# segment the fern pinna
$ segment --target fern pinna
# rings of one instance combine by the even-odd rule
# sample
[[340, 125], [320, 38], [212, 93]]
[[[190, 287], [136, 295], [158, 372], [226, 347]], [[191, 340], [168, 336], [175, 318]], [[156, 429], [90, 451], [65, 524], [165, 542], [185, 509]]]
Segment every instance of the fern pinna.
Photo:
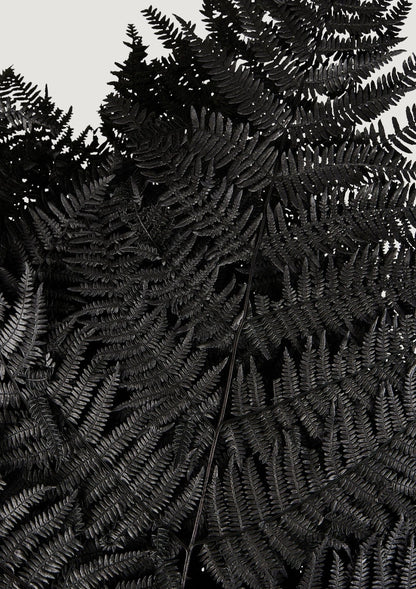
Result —
[[[205, 0], [202, 10], [208, 36], [199, 39], [193, 25], [178, 17], [179, 28], [152, 6], [143, 11], [170, 55], [149, 61], [137, 28], [128, 25], [129, 57], [114, 73], [113, 89], [101, 106], [103, 143], [87, 143], [87, 131], [73, 142], [67, 119], [10, 69], [2, 73], [0, 88], [2, 203], [0, 330], [1, 434], [0, 580], [4, 588], [190, 588], [195, 587], [333, 589], [413, 586], [415, 582], [416, 465], [415, 164], [408, 156], [416, 140], [415, 108], [408, 108], [405, 126], [393, 120], [394, 133], [385, 131], [378, 118], [416, 86], [416, 60], [412, 55], [388, 73], [378, 74], [400, 51], [400, 29], [411, 7], [407, 1], [317, 0]], [[33, 156], [43, 132], [52, 138], [40, 159]]]

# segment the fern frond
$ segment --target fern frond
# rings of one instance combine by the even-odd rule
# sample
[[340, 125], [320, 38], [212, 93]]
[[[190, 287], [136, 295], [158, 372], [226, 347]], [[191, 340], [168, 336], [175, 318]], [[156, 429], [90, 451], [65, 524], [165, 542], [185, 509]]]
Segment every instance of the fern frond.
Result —
[[9, 531], [13, 529], [18, 521], [22, 519], [28, 514], [31, 507], [41, 501], [50, 488], [44, 485], [40, 484], [32, 488], [24, 489], [17, 494], [12, 496], [2, 504], [0, 513], [1, 517], [0, 526], [0, 532], [2, 537], [5, 537]]
[[[267, 90], [262, 82], [254, 78], [248, 69], [233, 64], [233, 56], [226, 55], [213, 40], [208, 37], [202, 42], [196, 39], [190, 41], [190, 46], [195, 53], [198, 60], [209, 73], [212, 79], [216, 84], [218, 90], [227, 100], [228, 104], [236, 104], [238, 114], [246, 116], [254, 128], [259, 129], [266, 136], [272, 133], [282, 133], [288, 116], [287, 109], [271, 92]], [[252, 109], [255, 104], [255, 110]]]
[[155, 32], [158, 38], [162, 40], [164, 47], [168, 49], [179, 50], [183, 48], [184, 40], [180, 32], [176, 29], [174, 25], [168, 17], [163, 16], [161, 12], [151, 6], [141, 11]]
[[[156, 562], [157, 557], [153, 551], [126, 551], [110, 554], [103, 554], [94, 559], [90, 559], [89, 562], [71, 568], [63, 580], [63, 587], [85, 587], [92, 588], [97, 587], [103, 582], [110, 581], [115, 582], [134, 575], [149, 576], [155, 568], [158, 568]], [[174, 584], [174, 579], [171, 575], [170, 580]], [[162, 587], [159, 584], [155, 587]]]
[[411, 107], [406, 107], [406, 112], [408, 124], [405, 128], [401, 128], [396, 118], [392, 118], [395, 133], [389, 135], [389, 141], [401, 151], [411, 154], [412, 150], [408, 147], [416, 144], [416, 106]]
[[[45, 321], [41, 314], [41, 291], [34, 293], [34, 286], [33, 273], [30, 268], [26, 266], [25, 272], [21, 279], [18, 289], [18, 298], [13, 315], [12, 314], [2, 326], [0, 337], [0, 353], [3, 358], [3, 362], [8, 361], [13, 357], [17, 356], [17, 350], [21, 351], [23, 357], [20, 362], [27, 368], [30, 360], [37, 357], [40, 353], [36, 346], [36, 339], [41, 335], [45, 328]], [[19, 364], [17, 362], [15, 368], [18, 368]]]

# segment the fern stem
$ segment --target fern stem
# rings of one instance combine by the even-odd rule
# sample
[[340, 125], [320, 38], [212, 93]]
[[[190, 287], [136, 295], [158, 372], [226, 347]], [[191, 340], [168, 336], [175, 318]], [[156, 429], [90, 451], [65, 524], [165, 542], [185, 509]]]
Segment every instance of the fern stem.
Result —
[[[215, 453], [224, 420], [229, 398], [239, 342], [249, 307], [249, 301], [254, 273], [259, 250], [265, 230], [266, 220], [266, 214], [270, 201], [274, 183], [272, 182], [269, 187], [264, 203], [261, 222], [251, 260], [249, 274], [245, 292], [243, 308], [234, 338], [230, 360], [225, 391], [222, 402], [220, 413], [216, 427], [214, 437], [212, 442], [205, 472], [201, 496], [198, 506], [191, 537], [186, 553], [185, 561], [181, 581], [181, 589], [185, 588], [190, 561], [195, 544], [204, 505], [206, 495], [214, 460]], [[274, 173], [276, 173], [277, 165]]]
[[[272, 191], [275, 185], [275, 181], [279, 167], [279, 158], [277, 158], [272, 174], [272, 179], [267, 192], [263, 208], [261, 222], [251, 260], [249, 274], [244, 299], [243, 310], [239, 319], [238, 327], [234, 337], [228, 373], [226, 386], [219, 416], [210, 450], [200, 499], [189, 544], [186, 553], [180, 588], [185, 589], [190, 562], [196, 540], [214, 460], [214, 456], [223, 424], [231, 388], [232, 380], [240, 337], [243, 330], [248, 309], [252, 283], [258, 254], [265, 230], [267, 214], [267, 209], [270, 203]], [[317, 33], [315, 41], [315, 48], [310, 57], [304, 76], [295, 96], [292, 107], [294, 114], [301, 98], [303, 90], [309, 71], [319, 57], [316, 49], [323, 36], [324, 26]], [[322, 11], [323, 23], [325, 25], [329, 16], [330, 6], [324, 6]], [[281, 145], [278, 144], [283, 141], [284, 134], [277, 143], [276, 147], [280, 152]]]

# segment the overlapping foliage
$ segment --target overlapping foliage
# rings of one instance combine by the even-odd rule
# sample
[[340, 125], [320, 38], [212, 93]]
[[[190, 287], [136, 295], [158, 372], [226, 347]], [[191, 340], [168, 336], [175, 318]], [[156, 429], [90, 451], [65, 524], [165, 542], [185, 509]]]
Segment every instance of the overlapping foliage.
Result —
[[115, 72], [114, 90], [101, 106], [103, 142], [87, 142], [88, 129], [73, 141], [67, 115], [9, 68], [0, 79], [0, 198], [2, 216], [0, 289], [0, 376], [1, 430], [0, 577], [3, 587], [26, 588], [56, 587], [181, 588], [222, 586], [229, 589], [412, 587], [415, 579], [416, 465], [415, 164], [407, 156], [416, 141], [416, 110], [409, 107], [405, 127], [394, 120], [394, 134], [387, 134], [378, 118], [416, 86], [416, 59], [407, 56], [401, 68], [376, 76], [400, 51], [400, 29], [411, 7], [408, 2], [345, 0], [205, 0], [202, 10], [209, 34], [201, 40], [192, 25], [178, 18], [179, 28], [151, 6], [144, 13], [171, 55], [149, 62], [137, 28], [128, 25], [129, 58]]

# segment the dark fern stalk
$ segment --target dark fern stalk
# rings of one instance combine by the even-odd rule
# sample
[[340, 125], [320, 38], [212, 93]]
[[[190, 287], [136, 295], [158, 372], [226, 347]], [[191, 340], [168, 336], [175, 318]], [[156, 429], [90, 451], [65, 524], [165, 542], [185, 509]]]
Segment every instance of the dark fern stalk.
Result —
[[[226, 384], [221, 406], [221, 410], [218, 419], [213, 440], [207, 462], [207, 466], [204, 475], [204, 481], [190, 541], [186, 553], [185, 561], [181, 581], [181, 587], [184, 589], [187, 581], [187, 576], [192, 552], [194, 548], [211, 473], [214, 462], [214, 457], [225, 416], [230, 394], [237, 355], [238, 346], [243, 329], [249, 307], [251, 290], [259, 251], [265, 230], [267, 210], [270, 206], [271, 197], [274, 186], [274, 179], [279, 170], [278, 166], [275, 166], [272, 177], [271, 183], [267, 191], [263, 207], [260, 225], [250, 264], [248, 279], [244, 295], [243, 308], [240, 315], [237, 319], [236, 332], [233, 341]], [[306, 76], [306, 73], [291, 106], [294, 111], [298, 106], [302, 92]], [[309, 60], [308, 66], [312, 67], [317, 54], [313, 52]], [[322, 30], [317, 32], [316, 46], [323, 34], [323, 26]], [[322, 25], [326, 23], [326, 18], [322, 18]]]
[[191, 555], [194, 548], [207, 490], [214, 461], [215, 452], [217, 448], [218, 441], [225, 416], [230, 394], [238, 346], [240, 338], [246, 317], [249, 305], [249, 299], [257, 257], [265, 227], [266, 214], [265, 213], [270, 202], [271, 188], [269, 188], [265, 201], [261, 222], [251, 261], [249, 274], [243, 302], [243, 308], [237, 320], [235, 327], [236, 331], [233, 342], [225, 390], [221, 404], [221, 408], [210, 449], [207, 462], [201, 496], [199, 502], [192, 531], [191, 539], [187, 548], [181, 582], [181, 586], [185, 588]]

